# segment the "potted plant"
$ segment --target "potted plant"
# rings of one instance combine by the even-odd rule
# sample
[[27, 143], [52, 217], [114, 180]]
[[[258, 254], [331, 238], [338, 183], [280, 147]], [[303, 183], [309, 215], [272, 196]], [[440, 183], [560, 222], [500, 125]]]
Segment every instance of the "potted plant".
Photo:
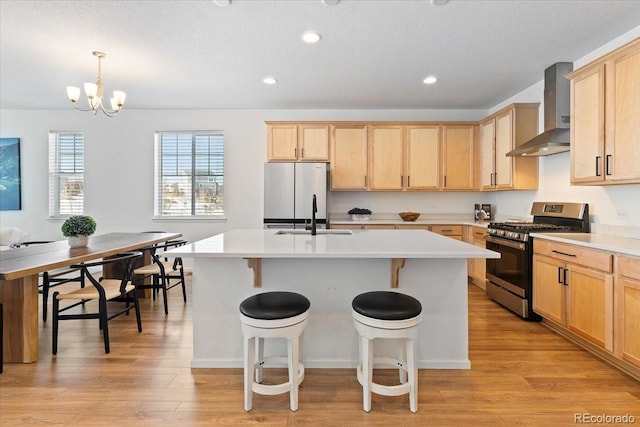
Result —
[[66, 219], [61, 228], [63, 235], [68, 238], [70, 247], [74, 248], [87, 246], [88, 242], [88, 236], [94, 233], [96, 229], [96, 222], [91, 216], [85, 215], [75, 215]]

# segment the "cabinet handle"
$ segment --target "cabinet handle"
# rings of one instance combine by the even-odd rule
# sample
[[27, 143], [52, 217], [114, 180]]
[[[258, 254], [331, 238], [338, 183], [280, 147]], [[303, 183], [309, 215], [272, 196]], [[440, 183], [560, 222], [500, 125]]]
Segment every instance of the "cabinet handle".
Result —
[[301, 148], [301, 158], [304, 158], [304, 148]]
[[606, 155], [605, 158], [605, 175], [609, 176], [612, 175], [610, 165], [610, 160], [612, 157], [612, 155]]
[[495, 172], [494, 175], [494, 186], [497, 186], [497, 172]]
[[445, 189], [447, 185], [447, 178], [445, 174], [444, 176], [444, 185]]
[[401, 177], [401, 183], [400, 187], [403, 187], [404, 183], [404, 180], [402, 174]]
[[561, 267], [558, 267], [558, 283], [560, 284], [564, 284], [563, 277], [563, 270], [565, 270]]
[[577, 255], [573, 254], [571, 254], [555, 250], [552, 250], [552, 252], [560, 255], [571, 257], [577, 257]]
[[367, 177], [365, 174], [364, 179], [364, 186], [366, 189], [367, 185]]
[[563, 283], [566, 287], [567, 286], [570, 284], [567, 281], [567, 273], [568, 269], [563, 269]]
[[596, 171], [595, 175], [597, 176], [601, 176], [600, 172], [599, 167], [601, 156], [596, 156], [596, 162], [595, 167]]
[[407, 187], [410, 187], [410, 175], [408, 175], [407, 178]]

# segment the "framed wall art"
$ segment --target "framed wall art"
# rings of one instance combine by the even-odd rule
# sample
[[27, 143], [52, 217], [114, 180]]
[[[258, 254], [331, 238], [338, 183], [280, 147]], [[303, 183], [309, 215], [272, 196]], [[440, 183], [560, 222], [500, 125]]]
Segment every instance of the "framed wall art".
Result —
[[0, 211], [17, 210], [21, 210], [21, 181], [20, 158], [20, 138], [0, 138]]

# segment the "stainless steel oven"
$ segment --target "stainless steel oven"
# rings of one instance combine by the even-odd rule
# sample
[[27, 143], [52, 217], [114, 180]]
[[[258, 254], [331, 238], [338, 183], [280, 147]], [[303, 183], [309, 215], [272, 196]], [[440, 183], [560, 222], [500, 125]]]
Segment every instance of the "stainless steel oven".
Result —
[[486, 248], [500, 253], [501, 257], [497, 259], [487, 259], [486, 268], [486, 273], [488, 281], [487, 288], [487, 294], [493, 299], [510, 309], [524, 318], [534, 318], [533, 313], [529, 306], [530, 294], [530, 280], [532, 268], [532, 256], [529, 242], [519, 242], [497, 237], [486, 236]]
[[500, 259], [487, 259], [486, 264], [487, 285], [486, 292], [489, 297], [525, 319], [536, 320], [540, 318], [533, 310], [533, 276], [532, 272], [533, 244], [529, 232], [589, 232], [589, 218], [588, 205], [579, 203], [554, 203], [534, 202], [531, 211], [533, 222], [518, 222], [490, 223], [486, 240], [486, 248], [501, 253]]

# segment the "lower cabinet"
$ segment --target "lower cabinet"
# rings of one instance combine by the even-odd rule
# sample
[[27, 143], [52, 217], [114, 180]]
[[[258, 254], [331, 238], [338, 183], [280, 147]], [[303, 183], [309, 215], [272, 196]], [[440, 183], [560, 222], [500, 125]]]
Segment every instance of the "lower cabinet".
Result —
[[[480, 258], [470, 258], [468, 261], [468, 275], [472, 282], [473, 283], [483, 289], [486, 289], [486, 259]], [[469, 226], [465, 226], [464, 236], [463, 240], [478, 247], [485, 249], [486, 245], [485, 239], [486, 233], [486, 228], [482, 227]]]
[[533, 276], [533, 310], [544, 318], [552, 321], [596, 345], [613, 353], [613, 289], [612, 254], [576, 246], [536, 239], [534, 243]]
[[615, 317], [615, 340], [614, 349], [616, 356], [640, 368], [640, 258], [635, 258], [624, 256], [618, 256], [616, 260], [615, 295], [614, 301]]
[[463, 241], [463, 225], [433, 225], [430, 229], [432, 232], [446, 236], [458, 240]]

